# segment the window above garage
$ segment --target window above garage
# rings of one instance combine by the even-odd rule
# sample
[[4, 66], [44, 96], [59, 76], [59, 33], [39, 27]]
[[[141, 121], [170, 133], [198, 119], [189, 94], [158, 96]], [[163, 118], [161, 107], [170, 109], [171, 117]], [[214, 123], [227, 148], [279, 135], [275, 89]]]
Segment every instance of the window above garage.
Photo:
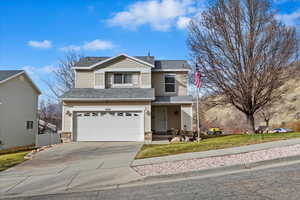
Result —
[[113, 76], [113, 85], [116, 86], [122, 86], [120, 87], [127, 86], [132, 86], [133, 84], [132, 73], [127, 73], [128, 72], [124, 73], [114, 73]]

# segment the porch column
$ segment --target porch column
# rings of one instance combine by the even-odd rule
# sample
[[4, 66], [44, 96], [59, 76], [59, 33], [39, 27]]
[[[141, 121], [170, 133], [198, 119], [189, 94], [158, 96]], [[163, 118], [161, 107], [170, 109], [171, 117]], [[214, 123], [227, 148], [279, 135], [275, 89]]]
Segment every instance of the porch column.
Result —
[[186, 126], [186, 130], [188, 131], [192, 131], [192, 105], [190, 104], [186, 104], [188, 105], [181, 105], [181, 127], [183, 130], [185, 125]]

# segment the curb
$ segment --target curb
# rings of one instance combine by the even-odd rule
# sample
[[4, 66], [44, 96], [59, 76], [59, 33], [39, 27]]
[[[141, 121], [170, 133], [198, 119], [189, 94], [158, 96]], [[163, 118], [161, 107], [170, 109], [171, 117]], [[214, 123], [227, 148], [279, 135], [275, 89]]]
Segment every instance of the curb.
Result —
[[[110, 185], [104, 186], [97, 188], [93, 188], [81, 190], [76, 192], [69, 190], [58, 192], [55, 194], [70, 194], [86, 192], [101, 191], [115, 189], [124, 188], [135, 187], [143, 185], [150, 185], [165, 182], [169, 182], [180, 181], [185, 179], [194, 178], [194, 179], [204, 177], [218, 176], [227, 175], [235, 173], [240, 173], [244, 170], [249, 170], [255, 168], [261, 167], [263, 166], [267, 168], [278, 167], [273, 165], [284, 163], [287, 165], [292, 164], [300, 163], [300, 155], [296, 155], [298, 156], [293, 156], [280, 158], [271, 160], [268, 160], [251, 163], [221, 167], [217, 168], [200, 170], [176, 174], [164, 175], [152, 176], [144, 177], [143, 179], [129, 182], [124, 184]], [[6, 195], [0, 196], [0, 200], [4, 199], [25, 198], [31, 198], [29, 197], [35, 198], [42, 197], [46, 195], [56, 195], [52, 193], [44, 193], [44, 194]]]
[[292, 139], [276, 141], [272, 142], [268, 142], [256, 144], [237, 147], [227, 148], [222, 149], [212, 150], [197, 152], [192, 152], [166, 156], [149, 158], [141, 159], [134, 160], [131, 165], [131, 167], [139, 166], [142, 165], [146, 165], [157, 164], [165, 162], [171, 162], [183, 160], [198, 159], [223, 156], [237, 154], [245, 153], [269, 149], [295, 145], [300, 144], [300, 140], [299, 138], [297, 139]]

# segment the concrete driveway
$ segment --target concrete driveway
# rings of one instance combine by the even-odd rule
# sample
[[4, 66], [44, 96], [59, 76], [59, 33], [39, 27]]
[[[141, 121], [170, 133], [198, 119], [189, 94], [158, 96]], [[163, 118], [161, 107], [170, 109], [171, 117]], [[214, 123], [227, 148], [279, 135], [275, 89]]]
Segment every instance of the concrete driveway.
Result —
[[34, 158], [17, 166], [0, 173], [0, 196], [5, 197], [19, 195], [25, 195], [48, 194], [69, 191], [81, 191], [95, 189], [105, 186], [127, 183], [133, 181], [143, 178], [129, 167], [133, 161], [136, 154], [142, 145], [142, 143], [128, 142], [79, 142], [75, 143], [61, 144], [36, 154]]

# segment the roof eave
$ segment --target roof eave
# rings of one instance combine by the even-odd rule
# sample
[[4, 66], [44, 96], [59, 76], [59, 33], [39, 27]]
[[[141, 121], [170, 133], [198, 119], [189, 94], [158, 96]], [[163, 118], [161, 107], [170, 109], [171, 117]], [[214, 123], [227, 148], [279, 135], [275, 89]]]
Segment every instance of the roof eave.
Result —
[[153, 68], [155, 67], [154, 65], [146, 62], [142, 60], [128, 55], [124, 53], [122, 53], [118, 55], [104, 60], [96, 63], [88, 67], [76, 66], [73, 67], [73, 69], [77, 69], [90, 70], [97, 66], [112, 60], [117, 58], [121, 56], [124, 56], [131, 59], [144, 64], [149, 66]]
[[22, 72], [13, 75], [9, 77], [8, 78], [1, 81], [0, 80], [0, 84], [4, 83], [10, 80], [23, 74], [26, 76], [33, 86], [37, 91], [40, 96], [41, 92], [41, 91], [33, 81], [27, 73], [26, 71], [20, 71]]
[[61, 100], [66, 101], [152, 101], [156, 99], [154, 98], [133, 98], [135, 99], [129, 98], [61, 98]]
[[153, 101], [152, 104], [155, 105], [174, 105], [174, 104], [178, 105], [183, 104], [193, 104], [193, 101]]
[[188, 72], [191, 70], [189, 69], [152, 69], [152, 72]]

